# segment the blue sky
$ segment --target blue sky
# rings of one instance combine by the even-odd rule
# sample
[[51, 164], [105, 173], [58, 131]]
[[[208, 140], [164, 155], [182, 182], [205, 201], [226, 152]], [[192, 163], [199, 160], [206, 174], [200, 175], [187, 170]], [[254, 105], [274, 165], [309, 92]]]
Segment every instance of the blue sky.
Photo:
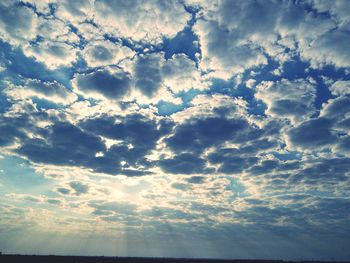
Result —
[[350, 2], [345, 0], [265, 1], [216, 1], [176, 0], [163, 1], [81, 0], [77, 1], [35, 0], [18, 1], [4, 0], [0, 5], [0, 250], [6, 253], [181, 257], [350, 260], [350, 255], [347, 248], [350, 242], [350, 68]]

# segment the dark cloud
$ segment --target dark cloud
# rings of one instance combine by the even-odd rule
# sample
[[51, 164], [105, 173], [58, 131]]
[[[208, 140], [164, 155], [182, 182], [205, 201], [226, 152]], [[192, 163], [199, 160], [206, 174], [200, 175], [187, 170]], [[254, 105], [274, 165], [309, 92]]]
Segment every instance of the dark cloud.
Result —
[[61, 194], [66, 195], [70, 194], [70, 189], [65, 188], [61, 187], [60, 187], [55, 190]]
[[193, 176], [185, 180], [188, 182], [192, 184], [201, 184], [205, 182], [205, 177], [201, 176]]
[[90, 167], [91, 162], [96, 158], [95, 155], [98, 152], [105, 151], [105, 146], [99, 137], [84, 132], [79, 128], [67, 122], [57, 122], [41, 132], [45, 139], [38, 138], [28, 139], [22, 142], [22, 144], [16, 151], [20, 154], [25, 156], [29, 159], [34, 162], [60, 165], [81, 166]]
[[245, 156], [237, 149], [227, 149], [223, 148], [216, 151], [210, 154], [209, 153], [208, 159], [211, 163], [216, 164], [220, 164], [218, 171], [224, 173], [232, 174], [241, 172], [245, 169], [253, 165], [259, 160], [257, 157], [253, 156]]
[[333, 122], [331, 119], [323, 118], [316, 118], [318, 119], [313, 119], [306, 121], [302, 123], [298, 126], [290, 130], [288, 134], [290, 141], [292, 145], [299, 146], [305, 148], [312, 148], [325, 146], [334, 143], [338, 138], [332, 133], [331, 129]]
[[191, 119], [183, 124], [176, 126], [174, 130], [174, 134], [165, 140], [168, 147], [175, 152], [187, 152], [200, 153], [207, 148], [214, 146], [218, 146], [226, 141], [234, 143], [241, 143], [246, 141], [253, 140], [260, 136], [260, 133], [258, 129], [251, 126], [244, 119], [229, 119], [218, 116], [220, 117], [196, 118]]
[[[126, 144], [132, 144], [136, 148], [142, 148], [143, 150], [152, 148], [163, 133], [162, 131], [163, 125], [157, 128], [158, 122], [139, 114], [132, 114], [124, 117], [118, 117], [118, 118], [106, 116], [87, 120], [81, 123], [80, 126], [89, 131], [97, 135], [100, 135], [110, 139], [121, 140]], [[163, 121], [162, 124], [167, 125]]]
[[299, 103], [294, 100], [291, 100], [285, 99], [283, 100], [279, 100], [275, 102], [271, 108], [271, 112], [273, 112], [277, 114], [287, 115], [292, 114], [296, 114], [298, 115], [307, 113], [309, 110], [308, 105], [306, 105], [303, 103]]
[[110, 60], [113, 56], [107, 48], [102, 45], [97, 45], [93, 47], [91, 51], [91, 56], [97, 61], [105, 61]]
[[19, 6], [15, 5], [13, 1], [5, 1], [0, 4], [0, 15], [1, 13], [0, 22], [0, 38], [4, 39], [15, 44], [21, 43], [19, 42], [29, 40], [35, 38], [36, 34], [36, 27], [37, 17], [35, 13], [29, 8], [25, 6]]
[[189, 153], [184, 153], [177, 155], [172, 158], [168, 159], [162, 159], [158, 162], [159, 166], [164, 172], [178, 174], [184, 174], [207, 173], [212, 172], [215, 170], [208, 168], [206, 168], [206, 160], [204, 159]]
[[339, 139], [336, 149], [342, 152], [349, 153], [350, 151], [350, 136], [344, 136], [343, 138]]
[[1, 117], [0, 115], [0, 146], [8, 146], [12, 144], [17, 139], [22, 139], [26, 138], [26, 133], [20, 128], [23, 127], [28, 122], [26, 117], [11, 118]]
[[337, 127], [341, 128], [345, 130], [350, 130], [350, 117], [348, 117], [344, 119], [338, 123], [337, 122]]
[[157, 92], [160, 87], [162, 82], [161, 67], [161, 57], [157, 55], [150, 55], [146, 56], [140, 56], [137, 60], [134, 68], [136, 81], [136, 88], [140, 90], [144, 94], [149, 97], [151, 97]]
[[[35, 134], [43, 130], [36, 126], [36, 122], [43, 121], [57, 121], [57, 117], [51, 116], [46, 112], [38, 111], [33, 103], [24, 103], [19, 106], [19, 111], [6, 116], [5, 114], [0, 114], [0, 146], [8, 146], [16, 142], [20, 142], [28, 138], [27, 132], [31, 132]], [[10, 109], [10, 111], [14, 111], [18, 110], [14, 104]]]
[[89, 186], [83, 183], [76, 181], [72, 181], [74, 182], [70, 182], [69, 185], [72, 189], [74, 189], [76, 195], [79, 195], [88, 193], [89, 189]]
[[[310, 234], [321, 233], [327, 229], [330, 225], [337, 225], [337, 231], [340, 233], [349, 227], [349, 223], [346, 219], [349, 215], [349, 208], [350, 200], [347, 198], [335, 198], [323, 197], [306, 194], [295, 193], [295, 194], [282, 195], [278, 198], [280, 202], [274, 203], [272, 199], [263, 200], [263, 202], [260, 200], [254, 200], [245, 199], [250, 205], [250, 207], [244, 211], [236, 212], [234, 216], [238, 219], [248, 223], [252, 223], [255, 225], [260, 225], [266, 227], [271, 227], [274, 229], [278, 226], [279, 222], [284, 221], [283, 228], [289, 226], [293, 226], [293, 228], [302, 229]], [[295, 233], [296, 229], [292, 231], [288, 230], [288, 233]], [[292, 202], [293, 206], [285, 205], [289, 203]]]
[[313, 162], [309, 163], [304, 163], [303, 168], [293, 175], [291, 176], [291, 180], [295, 182], [302, 182], [308, 184], [324, 185], [325, 186], [328, 184], [338, 184], [347, 181], [349, 181], [350, 177], [349, 170], [350, 172], [350, 158], [343, 157], [341, 158], [317, 159]]
[[[124, 117], [116, 118], [107, 116], [86, 120], [80, 124], [84, 129], [98, 136], [102, 136], [109, 139], [119, 140], [122, 141], [121, 143], [110, 147], [105, 153], [103, 157], [100, 157], [95, 160], [95, 164], [99, 171], [109, 172], [114, 167], [119, 166], [122, 161], [126, 162], [126, 169], [129, 166], [143, 166], [147, 167], [153, 165], [144, 158], [149, 152], [155, 148], [157, 141], [169, 130], [170, 122], [164, 121], [157, 122], [139, 114], [134, 114]], [[125, 170], [122, 172], [131, 175], [138, 175], [146, 172], [129, 169]]]
[[256, 165], [252, 167], [249, 169], [250, 173], [254, 175], [259, 174], [268, 173], [272, 171], [273, 169], [278, 168], [279, 164], [280, 163], [276, 160], [264, 160], [258, 165]]
[[109, 70], [104, 69], [102, 70], [98, 70], [94, 72], [87, 74], [75, 74], [73, 81], [74, 86], [75, 85], [79, 92], [83, 93], [87, 93], [88, 96], [91, 96], [88, 94], [100, 94], [109, 99], [118, 99], [125, 95], [127, 95], [130, 90], [131, 85], [131, 81], [130, 76], [126, 73], [122, 71], [112, 72]]
[[347, 115], [346, 114], [350, 112], [350, 95], [344, 95], [332, 100], [330, 100], [328, 104], [326, 104], [323, 110], [323, 116], [334, 120], [338, 120], [343, 118]]
[[[102, 117], [91, 119], [81, 122], [79, 127], [67, 122], [58, 122], [40, 131], [42, 138], [25, 139], [16, 151], [18, 153], [37, 163], [44, 163], [51, 164], [83, 167], [93, 169], [94, 171], [112, 174], [124, 174], [128, 176], [138, 176], [150, 173], [144, 169], [153, 165], [144, 157], [154, 149], [159, 138], [168, 130], [167, 126], [170, 123], [163, 121], [158, 123], [138, 114], [121, 117], [118, 124], [116, 118], [108, 117]], [[103, 141], [100, 136], [121, 141], [107, 149]], [[143, 169], [138, 169], [139, 165], [145, 168]], [[126, 163], [122, 166], [122, 162]]]

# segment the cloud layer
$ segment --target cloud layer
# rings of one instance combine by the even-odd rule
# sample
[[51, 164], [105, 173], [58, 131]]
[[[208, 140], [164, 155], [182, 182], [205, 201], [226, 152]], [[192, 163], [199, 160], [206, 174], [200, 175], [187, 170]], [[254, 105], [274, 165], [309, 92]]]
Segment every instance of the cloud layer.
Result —
[[[8, 0], [0, 2], [0, 212], [3, 216], [0, 220], [0, 245], [9, 253], [28, 252], [78, 254], [96, 253], [130, 255], [130, 247], [136, 248], [132, 255], [194, 257], [314, 259], [350, 259], [345, 248], [349, 242], [350, 140], [350, 99], [349, 2], [344, 0], [330, 1], [191, 1], [121, 1], [67, 1]], [[23, 251], [14, 251], [21, 233], [37, 234], [41, 240], [79, 240], [70, 246], [23, 242]], [[111, 247], [108, 240], [118, 236], [119, 248]], [[90, 249], [78, 247], [87, 240], [92, 244]], [[300, 257], [296, 258], [290, 251], [300, 251]]]

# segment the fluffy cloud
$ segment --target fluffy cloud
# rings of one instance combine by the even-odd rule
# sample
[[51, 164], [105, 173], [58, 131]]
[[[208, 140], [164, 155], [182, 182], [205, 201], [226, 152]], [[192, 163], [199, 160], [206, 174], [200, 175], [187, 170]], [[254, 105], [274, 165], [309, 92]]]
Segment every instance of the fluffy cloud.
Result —
[[66, 67], [70, 67], [77, 59], [77, 54], [78, 50], [72, 46], [63, 42], [49, 42], [45, 41], [43, 42], [29, 44], [24, 47], [24, 52], [26, 56], [32, 57], [36, 60], [45, 64], [48, 69], [55, 69], [62, 66]]
[[94, 161], [96, 153], [105, 150], [105, 146], [101, 140], [101, 139], [93, 135], [85, 133], [77, 127], [69, 123], [58, 122], [42, 131], [45, 138], [35, 138], [26, 140], [16, 151], [21, 155], [25, 156], [33, 162], [42, 163], [61, 165], [86, 166], [87, 167], [91, 166], [91, 162]]
[[267, 106], [265, 113], [277, 118], [286, 118], [294, 122], [309, 118], [315, 112], [314, 103], [316, 96], [316, 87], [314, 82], [310, 81], [306, 81], [301, 79], [293, 81], [290, 81], [283, 79], [275, 83], [273, 82], [263, 82], [256, 87], [257, 91], [255, 94], [255, 98], [262, 100]]
[[0, 37], [6, 41], [10, 42], [12, 44], [17, 45], [25, 43], [26, 41], [33, 40], [36, 36], [36, 30], [38, 22], [38, 18], [36, 14], [30, 8], [23, 6], [16, 6], [16, 3], [13, 1], [3, 1], [0, 5], [0, 11], [1, 15], [0, 22]]
[[131, 58], [134, 54], [134, 52], [128, 48], [119, 44], [115, 44], [109, 41], [98, 41], [94, 42], [90, 42], [83, 48], [82, 55], [90, 67], [95, 67], [106, 66], [116, 64], [122, 60], [127, 58]]
[[326, 105], [325, 103], [320, 113], [320, 117], [308, 120], [293, 128], [288, 133], [289, 141], [292, 145], [307, 149], [327, 148], [331, 148], [336, 145], [337, 142], [341, 144], [340, 148], [346, 148], [347, 140], [344, 133], [347, 133], [347, 129], [349, 114], [349, 96], [342, 96], [331, 100]]
[[348, 1], [337, 1], [325, 0], [327, 1], [321, 0], [312, 0], [311, 2], [318, 12], [329, 12], [333, 18], [337, 21], [338, 26], [343, 29], [344, 29], [349, 26], [350, 20], [348, 14], [350, 10], [350, 5]]
[[332, 93], [333, 94], [339, 96], [339, 95], [343, 95], [350, 94], [350, 81], [344, 81], [341, 80], [337, 81], [331, 85], [330, 89]]
[[80, 22], [85, 20], [87, 19], [91, 19], [92, 15], [93, 7], [93, 1], [89, 0], [81, 0], [73, 1], [65, 0], [63, 1], [59, 1], [55, 4], [57, 4], [57, 8], [56, 13], [57, 17], [75, 24], [76, 22]]
[[8, 146], [14, 143], [16, 139], [22, 139], [26, 137], [26, 135], [24, 131], [20, 128], [23, 124], [27, 122], [26, 118], [11, 118], [1, 117], [0, 141], [0, 146]]
[[[202, 52], [202, 58], [200, 64], [203, 69], [216, 71], [216, 75], [228, 78], [247, 69], [267, 64], [266, 54], [276, 61], [283, 63], [299, 52], [305, 60], [309, 61], [313, 67], [319, 67], [329, 63], [339, 67], [348, 67], [346, 58], [348, 53], [344, 45], [348, 38], [347, 32], [341, 29], [330, 31], [337, 27], [336, 23], [323, 16], [307, 11], [305, 3], [290, 5], [286, 2], [246, 1], [244, 3], [228, 1], [216, 1], [215, 5], [203, 4], [203, 17], [195, 24], [194, 29], [199, 38]], [[336, 43], [336, 48], [329, 43]]]
[[289, 133], [289, 138], [292, 144], [302, 147], [315, 149], [315, 148], [329, 145], [335, 142], [337, 138], [332, 132], [331, 129], [332, 121], [328, 119], [324, 118], [320, 118], [316, 119], [312, 119], [305, 122], [301, 124], [297, 127], [292, 129]]
[[51, 41], [65, 42], [68, 43], [75, 44], [79, 43], [79, 38], [75, 33], [71, 31], [69, 26], [60, 20], [56, 19], [48, 19], [41, 17], [40, 16], [37, 32], [38, 37]]
[[107, 1], [103, 0], [95, 1], [94, 10], [95, 12], [94, 19], [97, 24], [104, 28], [105, 31], [113, 36], [130, 38], [135, 41], [160, 42], [163, 37], [173, 37], [186, 26], [187, 21], [190, 19], [190, 14], [186, 12], [180, 1], [174, 0], [165, 2], [156, 0], [149, 1], [145, 3], [142, 1], [135, 1], [131, 2], [122, 0]]
[[135, 87], [148, 97], [152, 97], [160, 89], [162, 82], [161, 66], [164, 60], [161, 53], [159, 54], [155, 54], [143, 56], [138, 57], [134, 66], [134, 75], [136, 80]]
[[159, 165], [162, 170], [167, 173], [184, 174], [193, 174], [198, 173], [200, 174], [205, 173], [214, 172], [214, 169], [206, 168], [206, 160], [202, 158], [198, 158], [197, 156], [187, 153], [182, 153], [172, 158], [160, 160]]
[[5, 93], [10, 97], [15, 100], [24, 100], [28, 98], [36, 97], [40, 99], [44, 99], [52, 102], [67, 105], [65, 104], [70, 104], [77, 100], [77, 96], [66, 88], [61, 84], [56, 81], [50, 82], [45, 82], [35, 79], [27, 79], [23, 84], [23, 86], [15, 86], [11, 85], [6, 90], [5, 88]]
[[319, 68], [329, 64], [338, 67], [350, 67], [349, 58], [350, 60], [350, 54], [348, 51], [346, 43], [350, 41], [350, 34], [348, 31], [340, 30], [336, 30], [327, 33], [312, 41], [308, 46], [301, 50], [301, 56], [310, 62], [312, 67]]
[[172, 58], [165, 61], [162, 68], [162, 72], [164, 79], [164, 85], [170, 88], [175, 93], [183, 91], [187, 91], [191, 89], [191, 88], [200, 90], [208, 88], [206, 84], [201, 81], [200, 71], [196, 67], [195, 62], [189, 59], [186, 55], [182, 54], [176, 54]]
[[239, 42], [239, 37], [235, 32], [231, 32], [223, 26], [218, 25], [216, 22], [199, 21], [195, 27], [196, 32], [199, 36], [202, 49], [202, 59], [200, 63], [201, 67], [205, 70], [208, 71], [212, 70], [217, 71], [217, 75], [226, 78], [230, 77], [233, 74], [242, 72], [246, 69], [263, 64], [267, 64], [267, 60], [263, 53], [259, 49], [259, 47], [247, 41], [244, 43]]

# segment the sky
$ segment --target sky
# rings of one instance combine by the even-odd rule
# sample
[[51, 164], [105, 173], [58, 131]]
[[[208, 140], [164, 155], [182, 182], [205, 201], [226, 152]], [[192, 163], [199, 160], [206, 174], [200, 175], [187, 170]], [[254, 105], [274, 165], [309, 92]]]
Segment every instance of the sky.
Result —
[[0, 8], [0, 249], [3, 253], [125, 256], [289, 259], [350, 260], [350, 36], [350, 0], [314, 0], [295, 1], [269, 0], [207, 0], [94, 0], [1, 0]]

